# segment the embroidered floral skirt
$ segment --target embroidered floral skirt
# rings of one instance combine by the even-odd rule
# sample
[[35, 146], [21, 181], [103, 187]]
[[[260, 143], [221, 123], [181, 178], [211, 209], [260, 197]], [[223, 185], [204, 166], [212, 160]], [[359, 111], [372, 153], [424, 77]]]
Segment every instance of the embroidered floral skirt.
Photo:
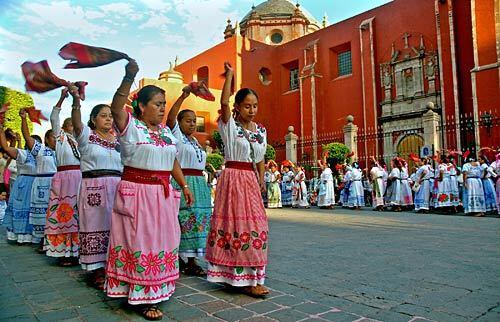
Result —
[[467, 183], [466, 181], [467, 188], [463, 190], [463, 204], [465, 213], [478, 213], [486, 211], [483, 185], [481, 179], [477, 178], [467, 178]]
[[[213, 209], [211, 199], [211, 192], [204, 177], [202, 176], [185, 176], [186, 180], [195, 198], [195, 202], [191, 207], [187, 207], [183, 194], [181, 197], [179, 219], [181, 233], [179, 249], [179, 256], [184, 257], [201, 257], [205, 256], [207, 237], [209, 230], [210, 219]], [[174, 188], [181, 188], [174, 180], [173, 183]]]
[[43, 240], [44, 236], [45, 227], [46, 219], [46, 215], [50, 194], [50, 189], [51, 185], [52, 177], [35, 177], [33, 182], [31, 195], [30, 208], [29, 223], [33, 226], [32, 237], [32, 243], [38, 244]]
[[495, 192], [495, 188], [493, 182], [490, 178], [484, 178], [486, 179], [482, 179], [485, 199], [485, 211], [488, 212], [493, 211], [497, 211], [497, 201]]
[[7, 230], [7, 239], [21, 243], [32, 243], [32, 226], [29, 222], [30, 205], [32, 186], [35, 177], [31, 176], [19, 175], [12, 186], [3, 223]]
[[264, 283], [265, 273], [265, 267], [267, 263], [268, 239], [268, 223], [255, 174], [251, 171], [245, 171], [229, 168], [225, 168], [218, 182], [214, 213], [211, 220], [211, 228], [207, 244], [207, 251], [206, 258], [209, 263], [207, 274], [208, 281], [215, 282], [222, 281], [234, 286], [249, 286]]
[[78, 237], [78, 207], [77, 202], [80, 184], [82, 175], [80, 170], [69, 170], [56, 173], [53, 178], [50, 193], [45, 229], [45, 248], [47, 256], [54, 257], [78, 257], [79, 240]]
[[180, 199], [180, 193], [171, 187], [167, 198], [162, 185], [139, 184], [126, 181], [121, 181], [118, 187], [112, 215], [109, 251], [106, 269], [107, 282], [106, 289], [108, 297], [127, 297], [130, 304], [156, 303], [167, 300], [173, 293], [175, 289], [175, 281], [179, 278], [178, 259], [178, 247], [180, 240], [180, 232], [178, 214]]
[[267, 191], [268, 199], [268, 208], [281, 208], [282, 206], [281, 195], [281, 191], [278, 182], [274, 182], [269, 184]]
[[105, 267], [109, 241], [109, 235], [111, 223], [111, 214], [115, 197], [116, 189], [120, 181], [119, 177], [110, 177], [88, 178], [82, 179], [78, 203], [79, 217], [80, 263], [83, 269], [89, 271]]
[[292, 206], [295, 207], [309, 207], [308, 197], [308, 193], [307, 188], [305, 182], [302, 181], [302, 182], [294, 184], [292, 194]]
[[436, 208], [445, 207], [451, 207], [452, 205], [451, 192], [452, 192], [451, 187], [451, 181], [449, 177], [444, 177], [443, 180], [439, 181], [434, 181], [437, 182], [437, 194], [435, 198], [435, 206]]

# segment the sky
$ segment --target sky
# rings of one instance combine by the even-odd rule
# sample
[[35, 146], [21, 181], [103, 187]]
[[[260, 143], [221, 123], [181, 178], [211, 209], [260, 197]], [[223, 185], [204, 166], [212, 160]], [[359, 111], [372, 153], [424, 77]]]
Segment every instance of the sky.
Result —
[[[21, 73], [20, 65], [25, 61], [35, 62], [47, 59], [52, 70], [58, 77], [71, 81], [85, 80], [89, 82], [86, 93], [87, 99], [82, 105], [82, 114], [85, 122], [94, 104], [109, 103], [124, 74], [125, 60], [98, 68], [74, 70], [62, 69], [67, 62], [57, 56], [59, 48], [70, 41], [119, 50], [126, 53], [137, 60], [140, 68], [136, 80], [143, 78], [157, 78], [160, 72], [165, 71], [177, 55], [180, 63], [223, 41], [223, 32], [228, 18], [234, 22], [239, 20], [247, 14], [253, 4], [258, 5], [263, 0], [111, 0], [107, 1], [91, 0], [82, 1], [76, 0], [52, 1], [28, 0], [0, 0], [0, 86], [5, 86], [24, 92], [24, 80]], [[311, 13], [319, 22], [326, 13], [330, 25], [386, 3], [391, 0], [299, 0], [300, 5]], [[60, 90], [56, 90], [42, 94], [31, 93], [36, 106], [48, 117], [60, 94]], [[61, 118], [69, 117], [71, 101], [67, 100], [63, 106]], [[34, 128], [35, 134], [41, 134], [51, 126], [47, 122]]]

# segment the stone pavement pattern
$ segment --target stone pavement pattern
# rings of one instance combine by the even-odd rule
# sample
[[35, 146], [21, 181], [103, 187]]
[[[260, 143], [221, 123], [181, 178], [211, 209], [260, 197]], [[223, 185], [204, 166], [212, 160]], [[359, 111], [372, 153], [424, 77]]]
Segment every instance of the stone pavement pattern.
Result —
[[[451, 216], [381, 213], [337, 209], [333, 211], [284, 209], [269, 211], [270, 223], [270, 261], [266, 283], [273, 291], [264, 301], [234, 293], [217, 284], [211, 284], [200, 278], [181, 276], [173, 298], [160, 305], [165, 312], [164, 321], [361, 321], [500, 321], [500, 219]], [[10, 245], [5, 242], [5, 232], [2, 228], [0, 235], [0, 321], [145, 321], [120, 299], [109, 299], [103, 293], [86, 286], [84, 273], [77, 267], [63, 268], [56, 266], [54, 261], [36, 253], [32, 247]]]

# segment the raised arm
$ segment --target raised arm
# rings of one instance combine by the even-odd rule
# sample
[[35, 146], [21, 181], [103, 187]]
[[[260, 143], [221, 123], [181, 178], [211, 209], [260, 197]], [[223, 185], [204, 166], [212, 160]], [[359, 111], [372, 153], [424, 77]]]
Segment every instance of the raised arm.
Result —
[[66, 97], [68, 97], [68, 88], [63, 88], [61, 92], [61, 96], [56, 104], [53, 108], [50, 116], [50, 120], [52, 128], [54, 135], [58, 136], [61, 130], [59, 114], [60, 114], [62, 104]]
[[19, 113], [19, 114], [21, 118], [21, 128], [22, 134], [26, 142], [28, 149], [31, 150], [35, 144], [35, 139], [32, 138], [28, 127], [27, 119], [27, 113], [25, 109], [21, 109]]
[[73, 99], [71, 116], [74, 134], [76, 138], [77, 137], [82, 133], [84, 126], [84, 125], [81, 120], [81, 103], [78, 90], [78, 87], [73, 84], [72, 84], [68, 87], [69, 91], [69, 92]]
[[221, 104], [221, 108], [222, 112], [221, 117], [223, 122], [226, 123], [228, 122], [231, 116], [231, 110], [229, 105], [229, 101], [231, 94], [231, 86], [234, 74], [234, 70], [228, 62], [224, 62], [225, 74], [225, 81], [223, 87], [220, 104]]
[[16, 159], [17, 157], [18, 152], [16, 148], [9, 145], [5, 135], [5, 132], [3, 128], [3, 125], [0, 125], [0, 145], [1, 147], [11, 158]]
[[190, 94], [191, 89], [188, 85], [182, 89], [182, 92], [178, 99], [175, 102], [169, 111], [166, 123], [169, 128], [173, 129], [176, 123], [176, 119], [181, 106], [184, 101]]
[[136, 75], [139, 70], [139, 68], [135, 60], [130, 59], [125, 68], [125, 75], [119, 87], [114, 94], [113, 99], [111, 105], [111, 110], [113, 117], [114, 122], [120, 132], [124, 131], [127, 124], [128, 118], [127, 112], [123, 109], [126, 103], [129, 95], [132, 84]]

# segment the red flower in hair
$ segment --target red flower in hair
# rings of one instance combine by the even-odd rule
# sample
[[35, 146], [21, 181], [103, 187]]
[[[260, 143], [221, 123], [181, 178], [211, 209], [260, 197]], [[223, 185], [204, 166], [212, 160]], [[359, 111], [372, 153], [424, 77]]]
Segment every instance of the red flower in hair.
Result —
[[138, 95], [137, 92], [135, 93], [133, 93], [130, 99], [133, 101], [136, 101], [138, 99]]

